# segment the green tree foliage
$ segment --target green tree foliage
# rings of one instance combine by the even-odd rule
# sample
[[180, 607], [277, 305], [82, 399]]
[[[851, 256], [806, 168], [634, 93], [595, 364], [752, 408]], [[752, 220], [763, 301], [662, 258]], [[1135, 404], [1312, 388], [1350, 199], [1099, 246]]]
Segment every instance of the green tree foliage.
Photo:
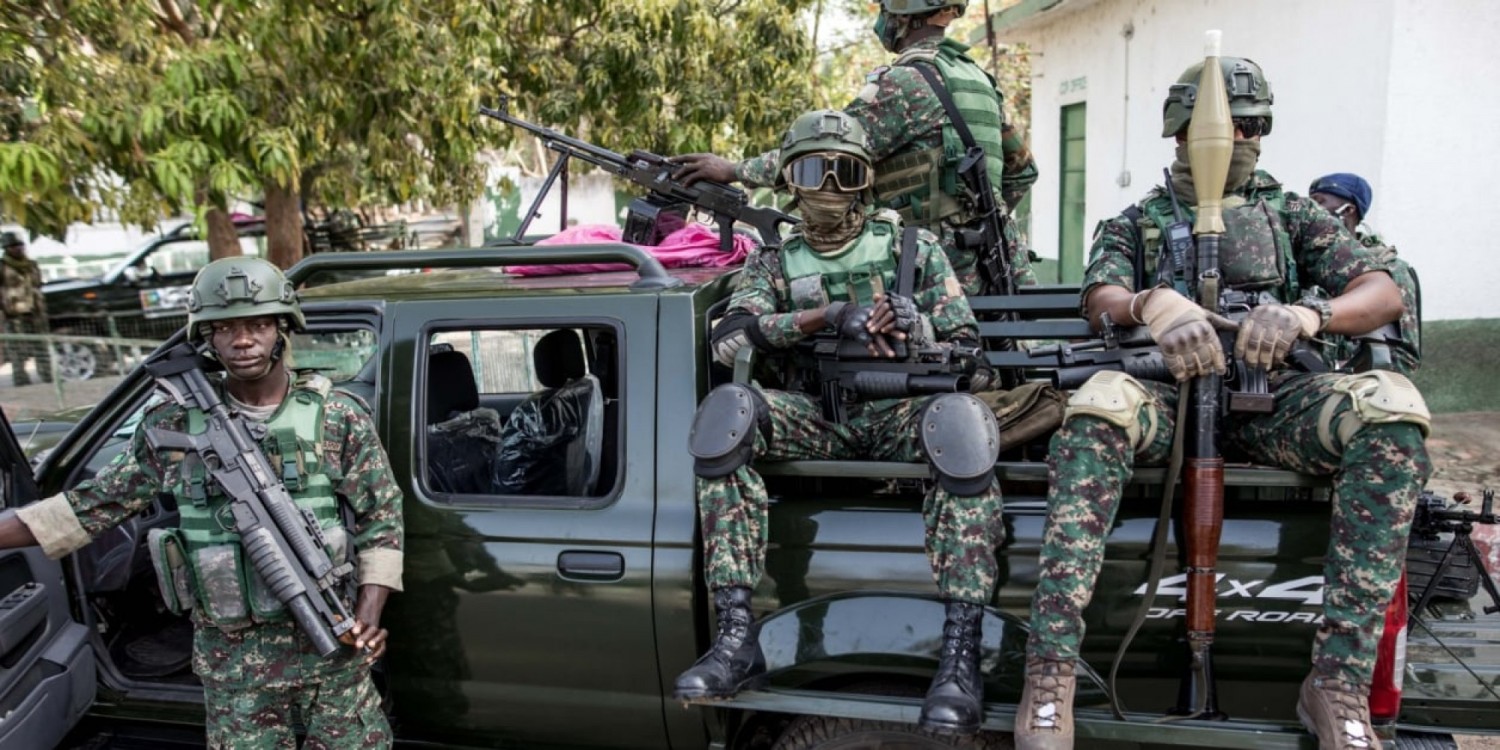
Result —
[[223, 209], [232, 197], [264, 196], [272, 259], [286, 266], [302, 253], [300, 205], [349, 206], [398, 203], [420, 197], [441, 205], [473, 199], [482, 185], [479, 150], [507, 143], [515, 136], [497, 122], [476, 123], [476, 107], [509, 92], [519, 113], [613, 146], [671, 152], [766, 143], [810, 101], [810, 46], [797, 22], [804, 0], [241, 0], [0, 0], [0, 214], [40, 232], [57, 235], [69, 222], [99, 219], [101, 208], [127, 222], [149, 226], [164, 214], [190, 210], [205, 216], [215, 250], [234, 246]]

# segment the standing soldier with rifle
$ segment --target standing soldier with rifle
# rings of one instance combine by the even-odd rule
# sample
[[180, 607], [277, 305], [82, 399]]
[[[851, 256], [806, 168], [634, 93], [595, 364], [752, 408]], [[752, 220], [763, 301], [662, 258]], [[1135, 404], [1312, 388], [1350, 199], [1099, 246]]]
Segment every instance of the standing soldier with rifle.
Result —
[[[76, 551], [98, 535], [151, 508], [159, 494], [175, 496], [182, 526], [153, 534], [148, 542], [167, 608], [179, 613], [190, 610], [194, 627], [192, 668], [204, 685], [208, 747], [295, 747], [294, 719], [307, 728], [307, 747], [342, 748], [388, 747], [393, 739], [368, 669], [385, 651], [386, 633], [379, 623], [388, 592], [401, 589], [403, 528], [401, 498], [366, 406], [315, 373], [293, 373], [285, 363], [290, 332], [305, 328], [295, 291], [275, 266], [257, 258], [231, 258], [210, 263], [195, 278], [189, 302], [188, 342], [222, 366], [226, 376], [211, 387], [212, 410], [185, 407], [172, 400], [149, 407], [127, 450], [98, 474], [64, 494], [0, 515], [0, 547], [39, 545], [53, 559]], [[295, 529], [270, 530], [269, 514], [260, 513], [263, 528], [246, 531], [245, 508], [263, 511], [279, 499], [296, 503], [271, 512], [301, 526], [300, 539], [315, 539], [319, 546], [298, 545]], [[182, 364], [198, 363], [154, 354], [153, 363], [172, 369], [177, 381], [152, 371], [174, 399], [181, 397]], [[305, 617], [310, 599], [329, 611], [352, 613], [353, 623]], [[226, 425], [242, 435], [258, 435], [237, 453], [220, 442]], [[300, 588], [294, 601], [281, 595], [299, 577], [326, 585], [328, 592]], [[295, 567], [308, 557], [319, 557], [327, 570], [306, 571]], [[268, 585], [260, 570], [288, 571]], [[269, 567], [256, 551], [279, 548]], [[308, 624], [329, 628], [308, 636]], [[235, 481], [245, 477], [260, 482], [258, 487]], [[357, 579], [349, 574], [350, 562], [357, 562]]]
[[[1297, 712], [1324, 749], [1379, 748], [1369, 722], [1368, 694], [1387, 604], [1398, 580], [1415, 501], [1431, 469], [1424, 445], [1430, 419], [1420, 393], [1400, 374], [1382, 371], [1348, 375], [1298, 372], [1283, 364], [1293, 345], [1324, 333], [1352, 334], [1371, 330], [1402, 315], [1401, 295], [1385, 264], [1313, 201], [1283, 190], [1271, 176], [1255, 169], [1261, 140], [1272, 128], [1270, 86], [1257, 63], [1215, 55], [1184, 72], [1165, 99], [1163, 136], [1178, 140], [1169, 184], [1185, 210], [1202, 212], [1215, 190], [1195, 191], [1203, 165], [1191, 165], [1189, 122], [1197, 108], [1209, 110], [1203, 68], [1220, 71], [1233, 133], [1218, 227], [1179, 227], [1167, 189], [1157, 188], [1135, 207], [1099, 226], [1084, 284], [1082, 313], [1099, 329], [1113, 323], [1147, 326], [1177, 381], [1194, 381], [1193, 406], [1221, 394], [1204, 386], [1233, 372], [1217, 330], [1227, 322], [1193, 298], [1209, 300], [1204, 288], [1269, 294], [1241, 320], [1231, 348], [1237, 363], [1268, 378], [1275, 402], [1260, 399], [1261, 412], [1205, 410], [1193, 424], [1217, 420], [1213, 435], [1189, 435], [1189, 445], [1206, 445], [1232, 459], [1334, 478], [1330, 543], [1326, 553], [1324, 617], [1316, 636], [1310, 673], [1302, 685]], [[1122, 372], [1100, 372], [1070, 397], [1065, 421], [1050, 445], [1049, 506], [1015, 737], [1019, 750], [1073, 748], [1073, 701], [1083, 622], [1124, 486], [1135, 465], [1166, 464], [1174, 449], [1180, 393], [1174, 384], [1140, 381]], [[1211, 640], [1213, 611], [1210, 555], [1188, 571], [1207, 581], [1206, 637]], [[1172, 239], [1187, 231], [1188, 250], [1217, 246], [1217, 259], [1174, 252]], [[1186, 709], [1202, 714], [1213, 707], [1211, 681]], [[1200, 519], [1184, 513], [1185, 526], [1203, 522], [1215, 536], [1211, 496]]]
[[[1019, 135], [1004, 121], [1003, 98], [992, 78], [966, 55], [967, 47], [944, 37], [947, 27], [965, 11], [968, 0], [882, 0], [875, 31], [885, 49], [900, 55], [893, 65], [877, 68], [844, 111], [858, 120], [868, 135], [876, 176], [874, 187], [876, 205], [898, 211], [907, 226], [918, 226], [936, 234], [967, 294], [1000, 294], [1036, 282], [1027, 253], [1021, 246], [1009, 213], [1038, 178], [1035, 163]], [[786, 157], [775, 150], [735, 163], [711, 154], [688, 154], [672, 159], [682, 165], [675, 177], [689, 181], [741, 182], [752, 187], [773, 186], [779, 176]], [[975, 146], [983, 149], [982, 159], [967, 163], [965, 157]], [[981, 196], [980, 172], [990, 188]]]
[[[825, 398], [843, 395], [824, 389], [814, 349], [825, 343], [851, 344], [875, 365], [892, 363], [903, 349], [972, 349], [978, 326], [947, 260], [929, 232], [903, 226], [894, 212], [869, 208], [870, 159], [860, 121], [842, 112], [824, 109], [798, 117], [782, 140], [782, 182], [794, 195], [804, 218], [780, 250], [752, 254], [726, 313], [711, 335], [714, 359], [730, 366], [746, 348], [779, 359], [782, 377], [797, 391], [772, 390], [735, 382], [717, 387], [702, 401], [693, 423], [689, 448], [694, 457], [707, 580], [718, 614], [717, 635], [709, 651], [676, 680], [674, 695], [684, 701], [730, 697], [754, 682], [764, 670], [750, 598], [765, 566], [768, 495], [750, 460], [870, 458], [897, 461], [928, 460], [936, 480], [925, 501], [926, 548], [946, 611], [941, 661], [921, 712], [921, 726], [934, 731], [972, 735], [981, 725], [982, 683], [978, 659], [984, 606], [991, 600], [997, 576], [995, 552], [1003, 537], [1000, 492], [993, 472], [1000, 439], [991, 410], [968, 393], [947, 392], [925, 397], [889, 393], [837, 404], [845, 413], [842, 421], [825, 418]], [[950, 390], [966, 386], [961, 377], [950, 379]]]

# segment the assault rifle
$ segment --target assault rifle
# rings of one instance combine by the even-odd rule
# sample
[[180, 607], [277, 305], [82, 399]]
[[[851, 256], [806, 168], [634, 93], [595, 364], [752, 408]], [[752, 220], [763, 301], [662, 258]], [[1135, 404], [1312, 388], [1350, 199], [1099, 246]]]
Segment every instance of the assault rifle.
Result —
[[1011, 295], [1016, 293], [1010, 260], [1010, 248], [1004, 230], [1007, 217], [1000, 209], [996, 199], [997, 193], [990, 176], [986, 152], [977, 142], [950, 93], [930, 65], [921, 64], [911, 66], [922, 75], [941, 102], [949, 119], [965, 148], [965, 152], [957, 167], [957, 174], [973, 196], [979, 225], [977, 229], [959, 229], [955, 237], [959, 248], [975, 253], [983, 286], [982, 293], [988, 295], [1000, 294]]
[[825, 420], [841, 423], [845, 417], [845, 403], [866, 399], [902, 398], [919, 395], [968, 391], [973, 368], [983, 355], [979, 348], [954, 344], [915, 345], [902, 341], [890, 341], [895, 357], [872, 356], [863, 343], [825, 334], [801, 345], [816, 363], [815, 374]]
[[[622, 155], [513, 116], [507, 112], [508, 96], [501, 96], [498, 110], [480, 105], [479, 113], [522, 129], [537, 136], [546, 146], [560, 155], [530, 211], [516, 232], [517, 240], [523, 235], [530, 222], [538, 213], [540, 202], [558, 176], [565, 172], [569, 160], [575, 158], [597, 166], [647, 189], [649, 195], [631, 204], [627, 230], [638, 222], [653, 223], [658, 215], [684, 205], [691, 205], [710, 213], [718, 227], [721, 251], [732, 251], [733, 229], [736, 220], [756, 228], [764, 247], [777, 248], [781, 243], [780, 226], [797, 224], [798, 219], [777, 209], [752, 206], [745, 191], [720, 183], [701, 181], [690, 187], [671, 176], [677, 167], [662, 156], [641, 150]], [[649, 231], [635, 232], [627, 231], [626, 241], [649, 244]]]
[[320, 525], [311, 512], [296, 505], [275, 470], [260, 449], [257, 438], [241, 417], [232, 415], [203, 372], [206, 357], [191, 343], [181, 343], [149, 358], [144, 366], [176, 404], [206, 413], [206, 430], [196, 435], [151, 428], [145, 435], [150, 448], [185, 451], [197, 454], [214, 480], [230, 498], [235, 524], [245, 554], [256, 573], [288, 611], [322, 657], [331, 657], [339, 651], [339, 641], [355, 623], [338, 594], [353, 571], [349, 562], [336, 566], [329, 557]]

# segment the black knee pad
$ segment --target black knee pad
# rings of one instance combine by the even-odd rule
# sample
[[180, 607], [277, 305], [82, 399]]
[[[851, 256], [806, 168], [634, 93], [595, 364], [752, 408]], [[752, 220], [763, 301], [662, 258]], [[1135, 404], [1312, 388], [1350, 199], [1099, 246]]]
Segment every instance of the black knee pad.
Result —
[[960, 496], [975, 496], [986, 490], [994, 479], [994, 468], [1000, 449], [998, 426], [991, 410], [979, 399], [967, 393], [950, 393], [933, 397], [919, 419], [921, 444], [941, 486], [950, 493]]
[[768, 441], [771, 436], [770, 409], [763, 395], [753, 388], [742, 384], [730, 383], [718, 387], [711, 391], [697, 409], [689, 438], [689, 451], [694, 457], [694, 471], [697, 476], [710, 479], [724, 477], [750, 462], [753, 456], [755, 430], [759, 430]]

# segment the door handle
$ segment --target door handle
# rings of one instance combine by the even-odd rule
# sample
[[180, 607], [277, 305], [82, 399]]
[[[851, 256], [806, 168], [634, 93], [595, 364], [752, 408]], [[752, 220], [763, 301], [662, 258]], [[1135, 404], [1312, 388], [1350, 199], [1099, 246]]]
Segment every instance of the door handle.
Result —
[[614, 552], [580, 551], [565, 551], [559, 554], [557, 565], [559, 575], [565, 579], [596, 582], [620, 580], [624, 574], [624, 560], [622, 554]]

